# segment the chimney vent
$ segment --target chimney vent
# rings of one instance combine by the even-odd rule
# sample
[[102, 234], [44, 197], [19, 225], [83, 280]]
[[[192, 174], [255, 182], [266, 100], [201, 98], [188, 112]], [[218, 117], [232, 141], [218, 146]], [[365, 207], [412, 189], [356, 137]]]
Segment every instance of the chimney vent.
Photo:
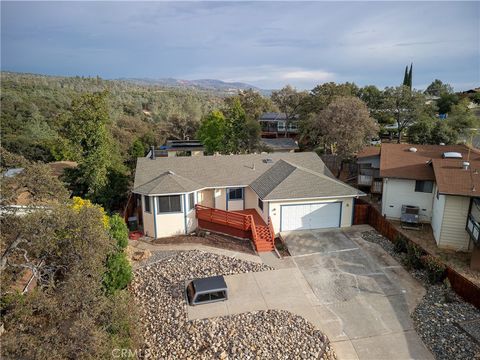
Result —
[[415, 152], [413, 153], [417, 152], [417, 148], [413, 147], [409, 148], [410, 153], [411, 152]]
[[470, 162], [466, 161], [464, 161], [462, 165], [463, 169], [464, 170], [468, 170], [470, 166]]
[[150, 158], [153, 160], [155, 160], [156, 156], [155, 155], [155, 147], [153, 146], [151, 146], [151, 151]]

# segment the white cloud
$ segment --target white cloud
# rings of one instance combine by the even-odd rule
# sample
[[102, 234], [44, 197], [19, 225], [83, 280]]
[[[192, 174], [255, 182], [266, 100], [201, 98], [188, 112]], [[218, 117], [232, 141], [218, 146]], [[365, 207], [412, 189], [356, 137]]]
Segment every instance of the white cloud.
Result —
[[262, 66], [217, 68], [213, 71], [207, 69], [193, 73], [184, 75], [184, 78], [191, 80], [205, 78], [214, 78], [229, 82], [246, 82], [259, 87], [268, 88], [277, 88], [285, 86], [287, 83], [301, 89], [309, 89], [320, 83], [335, 80], [335, 73], [320, 69], [310, 69], [298, 67], [286, 67], [271, 65], [260, 65]]

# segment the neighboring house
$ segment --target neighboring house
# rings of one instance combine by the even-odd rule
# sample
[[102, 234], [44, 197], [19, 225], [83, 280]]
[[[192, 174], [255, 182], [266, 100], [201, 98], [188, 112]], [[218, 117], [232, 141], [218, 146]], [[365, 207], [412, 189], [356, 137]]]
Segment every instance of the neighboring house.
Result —
[[417, 206], [419, 210], [420, 220], [427, 223], [431, 223], [434, 237], [439, 247], [465, 251], [471, 251], [474, 243], [479, 241], [480, 215], [478, 210], [480, 185], [480, 152], [463, 145], [453, 145], [449, 146], [435, 145], [382, 144], [380, 155], [380, 176], [383, 180], [382, 209], [382, 214], [391, 219], [400, 219], [403, 205]]
[[357, 154], [357, 164], [358, 168], [357, 181], [357, 186], [361, 188], [368, 189], [368, 192], [373, 193], [382, 194], [382, 180], [380, 177], [380, 146], [368, 146], [363, 149]]
[[273, 152], [294, 152], [299, 150], [298, 142], [291, 138], [279, 138], [263, 138], [260, 140], [260, 144]]
[[[153, 150], [154, 157], [165, 157], [188, 156], [203, 156], [205, 151], [203, 144], [198, 140], [167, 140], [166, 144], [158, 148]], [[152, 148], [146, 156], [147, 157], [152, 157]]]
[[306, 229], [345, 227], [352, 225], [353, 199], [364, 194], [360, 191], [336, 180], [316, 153], [284, 153], [168, 158], [138, 158], [133, 192], [141, 198], [141, 209], [144, 233], [148, 236], [157, 238], [191, 233], [199, 227], [242, 237], [252, 237], [259, 251], [273, 249], [273, 235], [282, 231]]
[[298, 124], [298, 117], [289, 121], [287, 126], [287, 119], [285, 113], [277, 113], [271, 112], [262, 114], [259, 120], [260, 126], [261, 124], [262, 137], [269, 138], [285, 137], [285, 133], [289, 137], [293, 137], [297, 135], [299, 131]]

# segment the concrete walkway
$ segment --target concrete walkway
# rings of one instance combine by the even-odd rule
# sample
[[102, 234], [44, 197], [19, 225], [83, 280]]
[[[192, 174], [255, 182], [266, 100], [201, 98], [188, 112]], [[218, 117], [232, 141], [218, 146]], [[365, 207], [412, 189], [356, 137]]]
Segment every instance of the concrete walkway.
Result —
[[196, 250], [203, 251], [225, 256], [236, 258], [241, 260], [259, 263], [262, 263], [262, 259], [258, 255], [248, 254], [246, 253], [233, 251], [225, 249], [208, 246], [201, 244], [194, 244], [196, 243], [188, 244], [155, 244], [139, 240], [137, 241], [133, 240], [129, 240], [129, 245], [136, 249], [143, 250], [148, 250], [152, 252], [159, 251], [187, 251]]

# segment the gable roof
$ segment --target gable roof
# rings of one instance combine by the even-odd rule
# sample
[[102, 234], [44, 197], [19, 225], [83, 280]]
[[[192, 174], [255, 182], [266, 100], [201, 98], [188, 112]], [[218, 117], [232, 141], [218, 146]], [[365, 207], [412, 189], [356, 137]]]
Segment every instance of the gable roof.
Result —
[[146, 158], [138, 158], [133, 192], [148, 195], [178, 194], [206, 188], [223, 187], [237, 187], [251, 186], [261, 198], [268, 200], [295, 198], [346, 196], [361, 196], [362, 192], [335, 179], [320, 158], [316, 153], [274, 153], [272, 154], [224, 155], [215, 156], [158, 158], [154, 160]]
[[[463, 145], [426, 145], [396, 144], [386, 143], [381, 145], [380, 160], [380, 176], [388, 178], [396, 178], [420, 180], [435, 180], [435, 175], [431, 164], [431, 160], [436, 159], [442, 159], [442, 154], [446, 152], [459, 152], [466, 155], [468, 148]], [[418, 150], [414, 153], [408, 149], [414, 148]]]

